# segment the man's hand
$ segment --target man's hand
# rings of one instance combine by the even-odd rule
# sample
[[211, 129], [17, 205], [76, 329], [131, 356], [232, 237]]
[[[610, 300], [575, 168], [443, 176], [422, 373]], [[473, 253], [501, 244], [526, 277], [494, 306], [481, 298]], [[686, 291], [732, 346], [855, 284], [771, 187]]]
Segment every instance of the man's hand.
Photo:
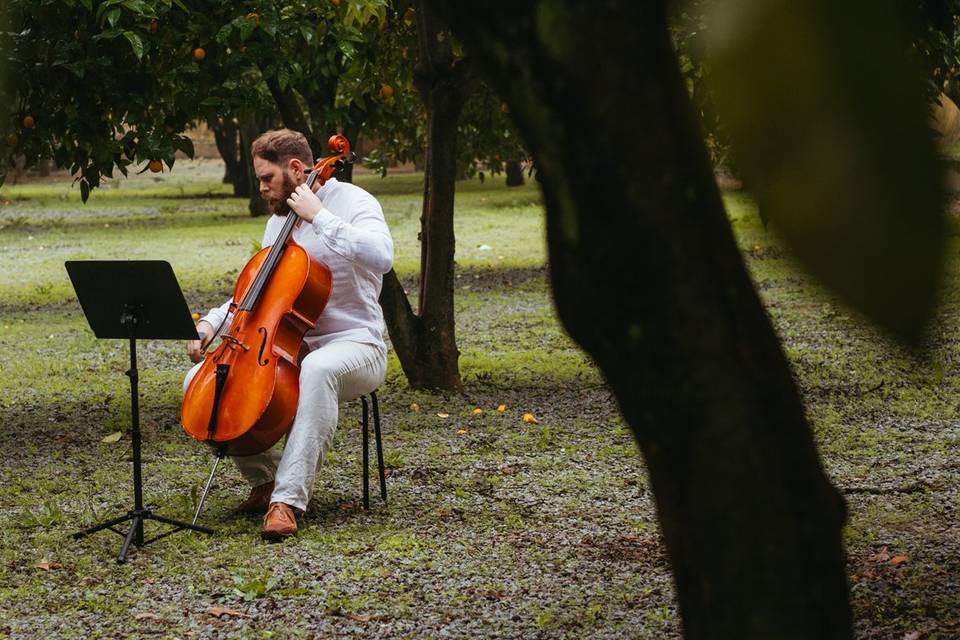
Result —
[[287, 203], [294, 212], [301, 218], [307, 222], [311, 222], [316, 215], [323, 207], [322, 203], [318, 196], [305, 184], [300, 184], [287, 200]]
[[200, 336], [201, 340], [192, 340], [187, 342], [187, 352], [192, 362], [197, 363], [204, 359], [204, 348], [212, 340], [214, 329], [208, 322], [201, 320], [196, 326], [196, 330]]

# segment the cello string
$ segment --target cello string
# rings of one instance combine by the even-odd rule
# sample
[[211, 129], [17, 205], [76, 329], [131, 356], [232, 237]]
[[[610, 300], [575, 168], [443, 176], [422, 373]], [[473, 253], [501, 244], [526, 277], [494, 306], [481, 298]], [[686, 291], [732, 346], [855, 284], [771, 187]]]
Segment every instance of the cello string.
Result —
[[[240, 310], [250, 310], [254, 307], [279, 260], [298, 217], [294, 212], [289, 211], [283, 227], [252, 284], [240, 305]], [[312, 186], [318, 174], [317, 170], [311, 170], [306, 181], [308, 188]]]

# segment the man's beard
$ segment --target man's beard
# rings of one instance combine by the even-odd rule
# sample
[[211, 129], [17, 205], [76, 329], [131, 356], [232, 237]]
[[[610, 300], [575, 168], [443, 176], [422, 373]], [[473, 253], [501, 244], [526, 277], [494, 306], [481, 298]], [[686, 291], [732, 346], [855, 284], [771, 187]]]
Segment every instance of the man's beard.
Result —
[[283, 196], [278, 198], [265, 198], [268, 210], [275, 215], [285, 215], [289, 210], [286, 201], [297, 187], [288, 172], [283, 172], [283, 180], [281, 192]]

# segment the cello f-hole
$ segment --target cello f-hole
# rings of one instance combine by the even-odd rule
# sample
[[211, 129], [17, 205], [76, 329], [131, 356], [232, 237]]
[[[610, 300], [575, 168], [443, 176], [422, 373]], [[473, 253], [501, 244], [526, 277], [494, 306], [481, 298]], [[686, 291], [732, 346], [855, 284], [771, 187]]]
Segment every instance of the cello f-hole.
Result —
[[265, 366], [269, 363], [269, 359], [264, 359], [263, 355], [267, 342], [268, 333], [265, 327], [259, 327], [258, 331], [262, 336], [262, 340], [259, 351], [258, 356], [258, 364], [261, 366]]

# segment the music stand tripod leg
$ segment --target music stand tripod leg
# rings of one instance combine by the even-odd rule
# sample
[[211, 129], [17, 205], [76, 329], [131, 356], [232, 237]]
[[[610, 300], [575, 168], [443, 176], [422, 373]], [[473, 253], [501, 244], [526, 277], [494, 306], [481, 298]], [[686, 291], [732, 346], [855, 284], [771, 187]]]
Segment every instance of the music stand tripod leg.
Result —
[[73, 539], [77, 540], [91, 534], [102, 530], [111, 528], [116, 525], [131, 519], [136, 516], [131, 512], [123, 516], [117, 517], [112, 519], [72, 534]]

